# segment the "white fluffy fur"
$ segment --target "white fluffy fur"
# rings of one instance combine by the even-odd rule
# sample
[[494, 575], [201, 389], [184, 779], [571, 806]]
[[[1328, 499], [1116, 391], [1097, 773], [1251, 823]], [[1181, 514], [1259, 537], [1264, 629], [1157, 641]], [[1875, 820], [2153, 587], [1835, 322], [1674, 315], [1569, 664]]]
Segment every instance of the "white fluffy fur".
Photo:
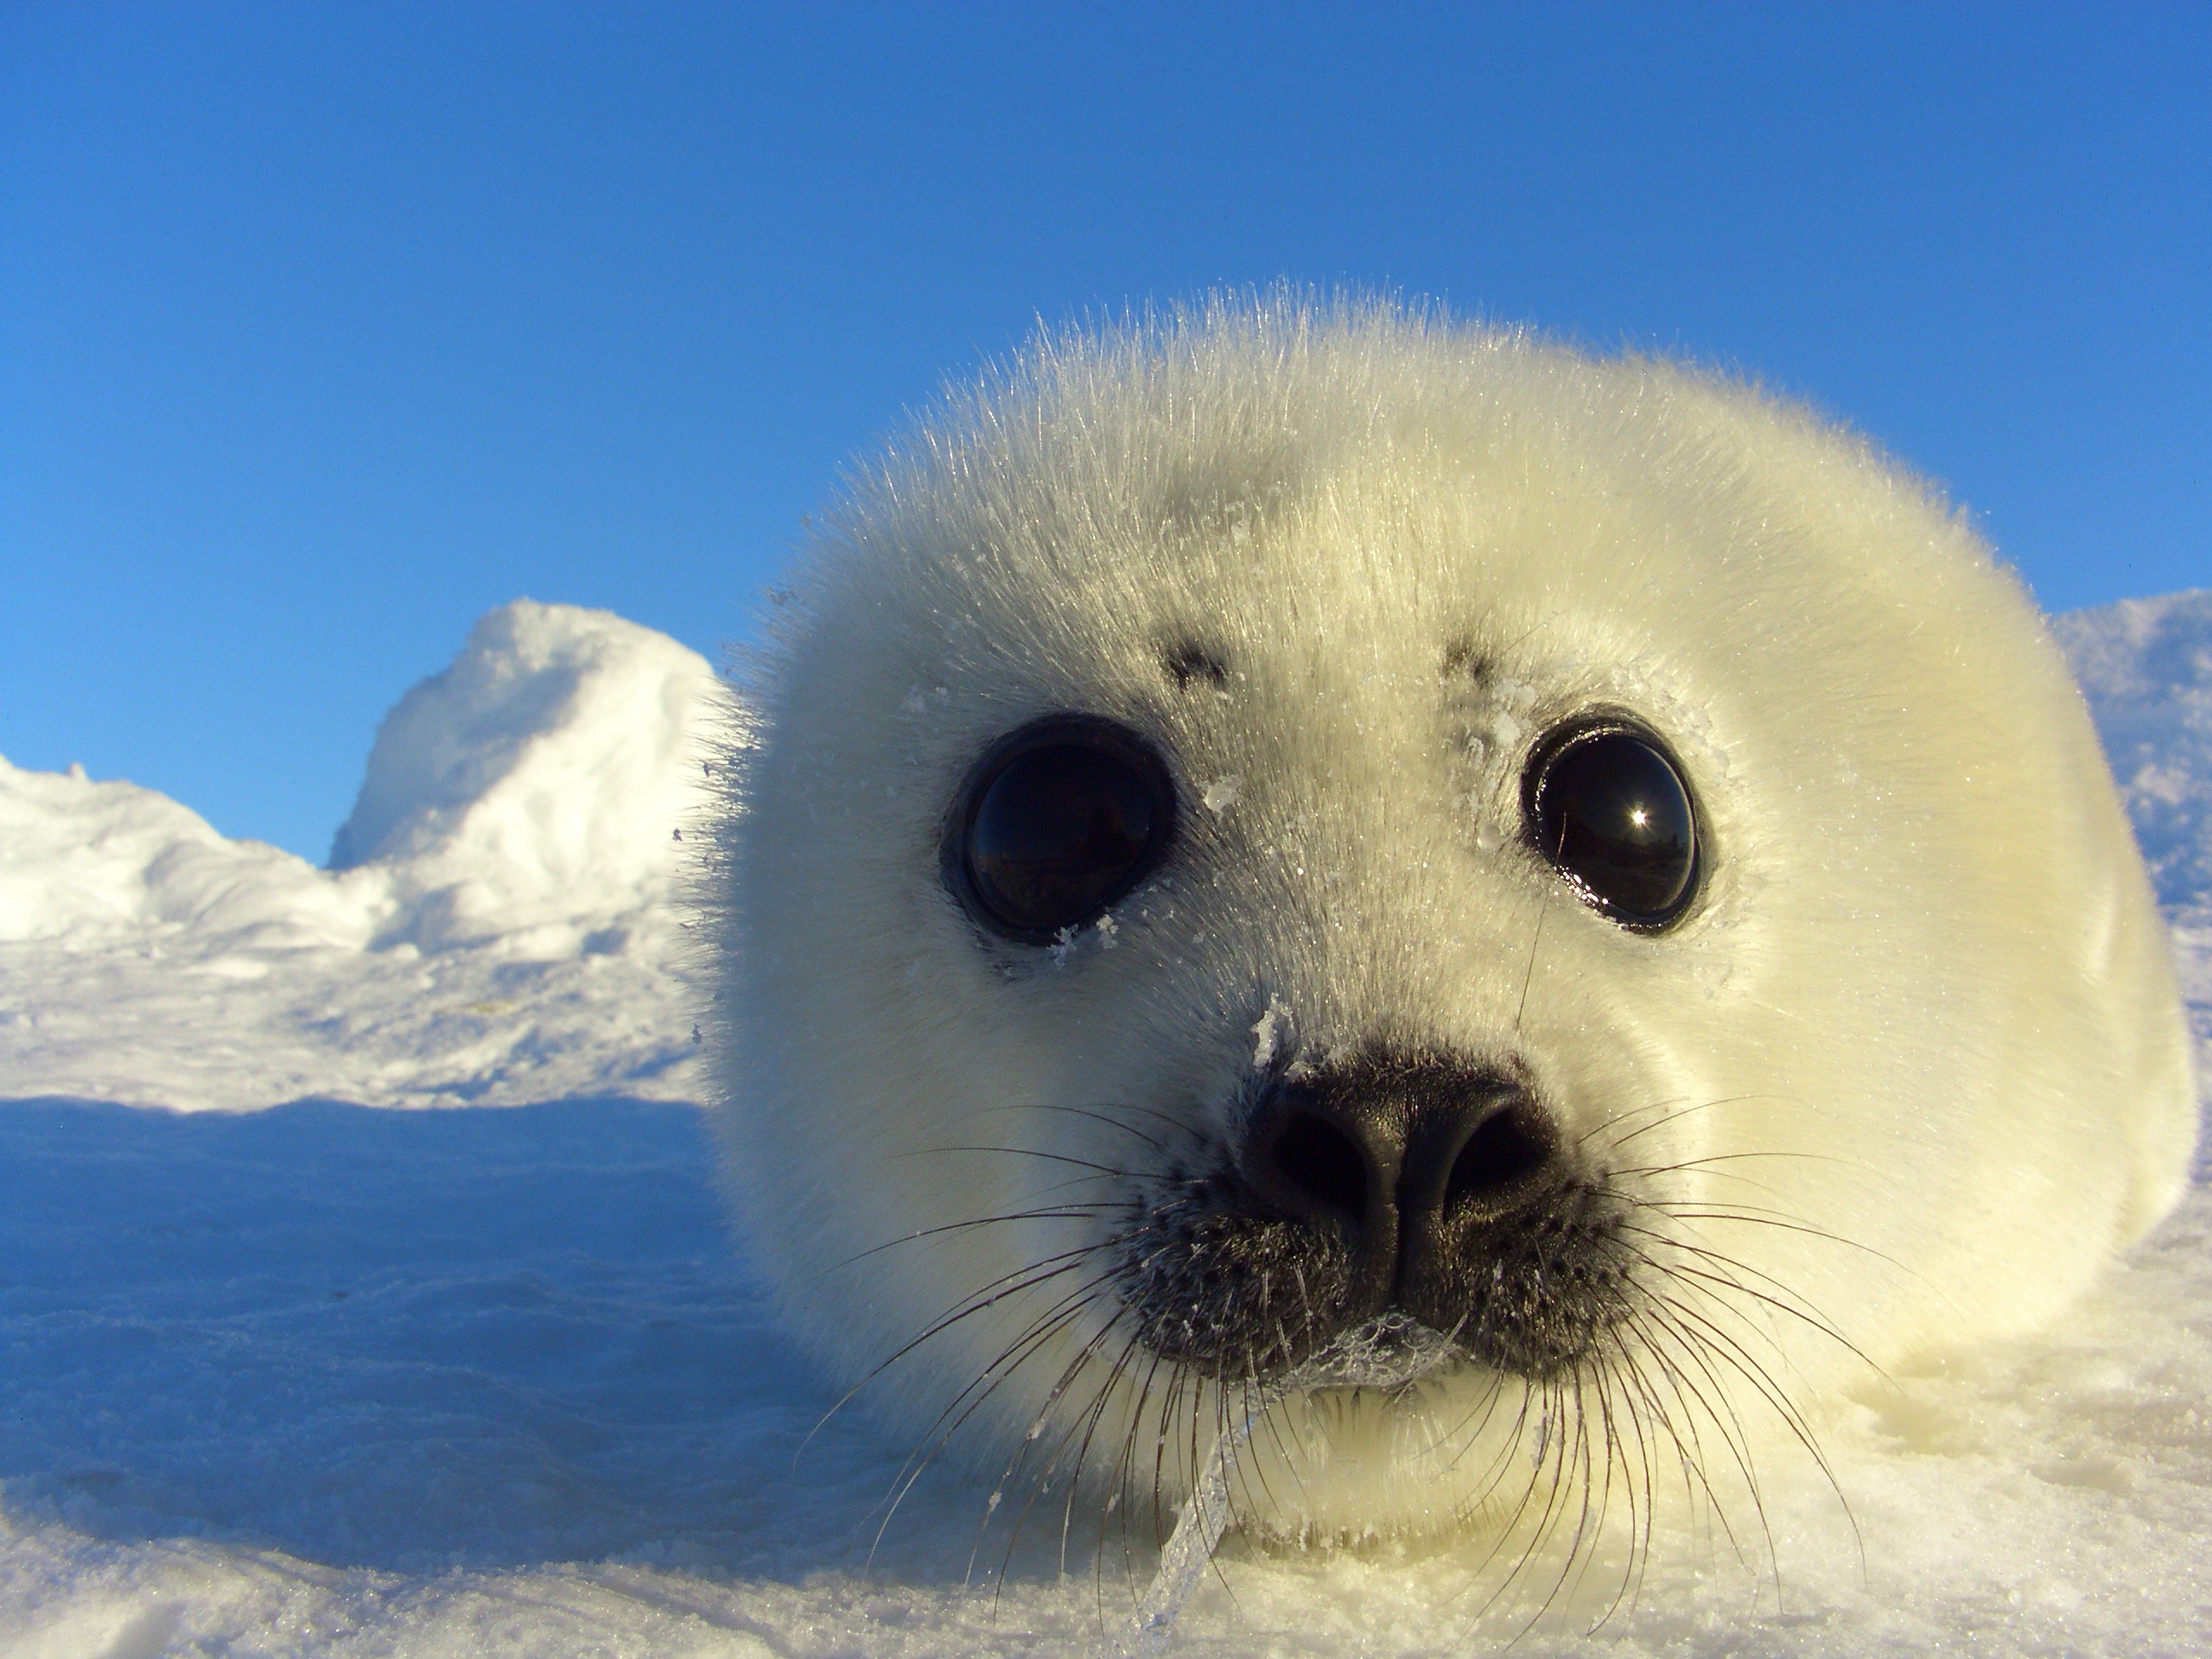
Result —
[[[2177, 1198], [2196, 1126], [2187, 1046], [2162, 930], [2080, 697], [2018, 583], [1923, 486], [1804, 410], [1664, 360], [1605, 359], [1401, 309], [1279, 297], [1041, 341], [1007, 372], [944, 409], [860, 479], [816, 537], [766, 671], [727, 817], [728, 885], [717, 894], [728, 1179], [792, 1320], [825, 1363], [926, 1443], [969, 1410], [957, 1441], [1027, 1481], [1083, 1463], [1095, 1503], [1115, 1480], [1173, 1502], [1232, 1402], [1129, 1351], [1111, 1293], [1095, 1294], [1034, 1348], [1020, 1342], [1096, 1272], [1009, 1285], [1103, 1236], [1099, 1215], [962, 1224], [1102, 1198], [1176, 1126], [1213, 1136], [1272, 1001], [1306, 1052], [1383, 1036], [1522, 1060], [1572, 1135], [1641, 1183], [1669, 1294], [1709, 1336], [1700, 1355], [1651, 1350], [1562, 1392], [1464, 1373], [1400, 1395], [1283, 1402], [1238, 1500], [1250, 1523], [1333, 1532], [1503, 1522], [1532, 1485], [1684, 1484], [1675, 1450], [1638, 1452], [1623, 1425], [1732, 1469], [1728, 1435], [1804, 1414], [1916, 1352], [2049, 1321]], [[979, 751], [1035, 715], [1071, 709], [1104, 714], [1152, 735], [1179, 779], [1185, 834], [1160, 875], [1069, 949], [1036, 950], [982, 938], [944, 887], [938, 862], [949, 801]], [[1691, 920], [1660, 936], [1632, 935], [1576, 901], [1521, 837], [1520, 772], [1539, 733], [1592, 706], [1634, 709], [1687, 763], [1710, 831], [1708, 886]], [[1163, 661], [1189, 641], [1216, 652], [1229, 678], [1178, 690]], [[886, 1366], [923, 1332], [979, 1296], [993, 1299]]]

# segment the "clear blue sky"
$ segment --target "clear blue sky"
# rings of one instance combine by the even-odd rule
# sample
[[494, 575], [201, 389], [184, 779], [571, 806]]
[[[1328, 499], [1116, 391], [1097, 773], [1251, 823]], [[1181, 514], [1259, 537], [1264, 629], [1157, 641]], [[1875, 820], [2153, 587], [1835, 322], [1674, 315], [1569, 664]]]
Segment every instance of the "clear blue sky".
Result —
[[1156, 8], [59, 3], [0, 0], [0, 752], [19, 765], [129, 777], [194, 805], [221, 829], [324, 856], [385, 707], [448, 658], [479, 612], [518, 594], [610, 607], [709, 651], [747, 628], [754, 599], [847, 456], [1044, 318], [1279, 278], [1386, 287], [1606, 346], [1634, 343], [1713, 359], [1816, 401], [1948, 485], [2055, 610], [2212, 582], [2212, 11], [2203, 7]]

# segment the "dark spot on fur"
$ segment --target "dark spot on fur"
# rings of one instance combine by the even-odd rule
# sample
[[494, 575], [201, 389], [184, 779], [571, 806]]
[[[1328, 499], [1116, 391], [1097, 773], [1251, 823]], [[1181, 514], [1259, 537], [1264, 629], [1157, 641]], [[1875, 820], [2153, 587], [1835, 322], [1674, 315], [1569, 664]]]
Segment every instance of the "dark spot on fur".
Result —
[[1462, 639], [1447, 643], [1441, 657], [1441, 674], [1446, 679], [1465, 679], [1478, 686], [1484, 685], [1491, 677], [1494, 665], [1490, 657], [1471, 641]]
[[1217, 656], [1194, 642], [1185, 642], [1169, 648], [1164, 654], [1163, 665], [1179, 690], [1187, 690], [1195, 680], [1219, 687], [1227, 682], [1227, 670]]

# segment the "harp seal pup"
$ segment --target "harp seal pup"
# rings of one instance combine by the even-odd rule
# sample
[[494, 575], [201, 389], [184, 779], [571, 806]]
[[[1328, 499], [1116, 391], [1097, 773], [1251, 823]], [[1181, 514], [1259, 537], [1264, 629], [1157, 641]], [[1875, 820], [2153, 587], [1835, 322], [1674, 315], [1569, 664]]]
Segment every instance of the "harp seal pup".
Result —
[[727, 1179], [790, 1320], [822, 1363], [931, 1452], [944, 1443], [1061, 1515], [1172, 1517], [1219, 1433], [1258, 1422], [1234, 1479], [1234, 1513], [1252, 1534], [1312, 1540], [1574, 1526], [1607, 1510], [1649, 1539], [1669, 1491], [1705, 1501], [1900, 1360], [2052, 1320], [2182, 1192], [2196, 1122], [2189, 1048], [2162, 927], [2079, 694], [2020, 584], [1927, 486], [1805, 409], [1671, 361], [1594, 356], [1393, 304], [1277, 295], [1045, 337], [853, 475], [778, 603], [732, 758], [711, 901]]

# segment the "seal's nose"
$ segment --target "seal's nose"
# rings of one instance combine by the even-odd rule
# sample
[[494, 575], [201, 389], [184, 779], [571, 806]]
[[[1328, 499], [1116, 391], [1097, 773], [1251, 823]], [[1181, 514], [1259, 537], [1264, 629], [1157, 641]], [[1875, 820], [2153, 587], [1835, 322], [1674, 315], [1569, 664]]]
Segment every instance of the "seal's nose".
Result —
[[1560, 1141], [1548, 1119], [1522, 1081], [1507, 1071], [1444, 1057], [1371, 1049], [1342, 1063], [1272, 1081], [1262, 1090], [1246, 1125], [1240, 1162], [1246, 1178], [1266, 1200], [1310, 1227], [1342, 1236], [1354, 1262], [1356, 1316], [1405, 1303], [1412, 1281], [1426, 1281], [1478, 1223], [1503, 1217], [1526, 1203], [1560, 1159]]

